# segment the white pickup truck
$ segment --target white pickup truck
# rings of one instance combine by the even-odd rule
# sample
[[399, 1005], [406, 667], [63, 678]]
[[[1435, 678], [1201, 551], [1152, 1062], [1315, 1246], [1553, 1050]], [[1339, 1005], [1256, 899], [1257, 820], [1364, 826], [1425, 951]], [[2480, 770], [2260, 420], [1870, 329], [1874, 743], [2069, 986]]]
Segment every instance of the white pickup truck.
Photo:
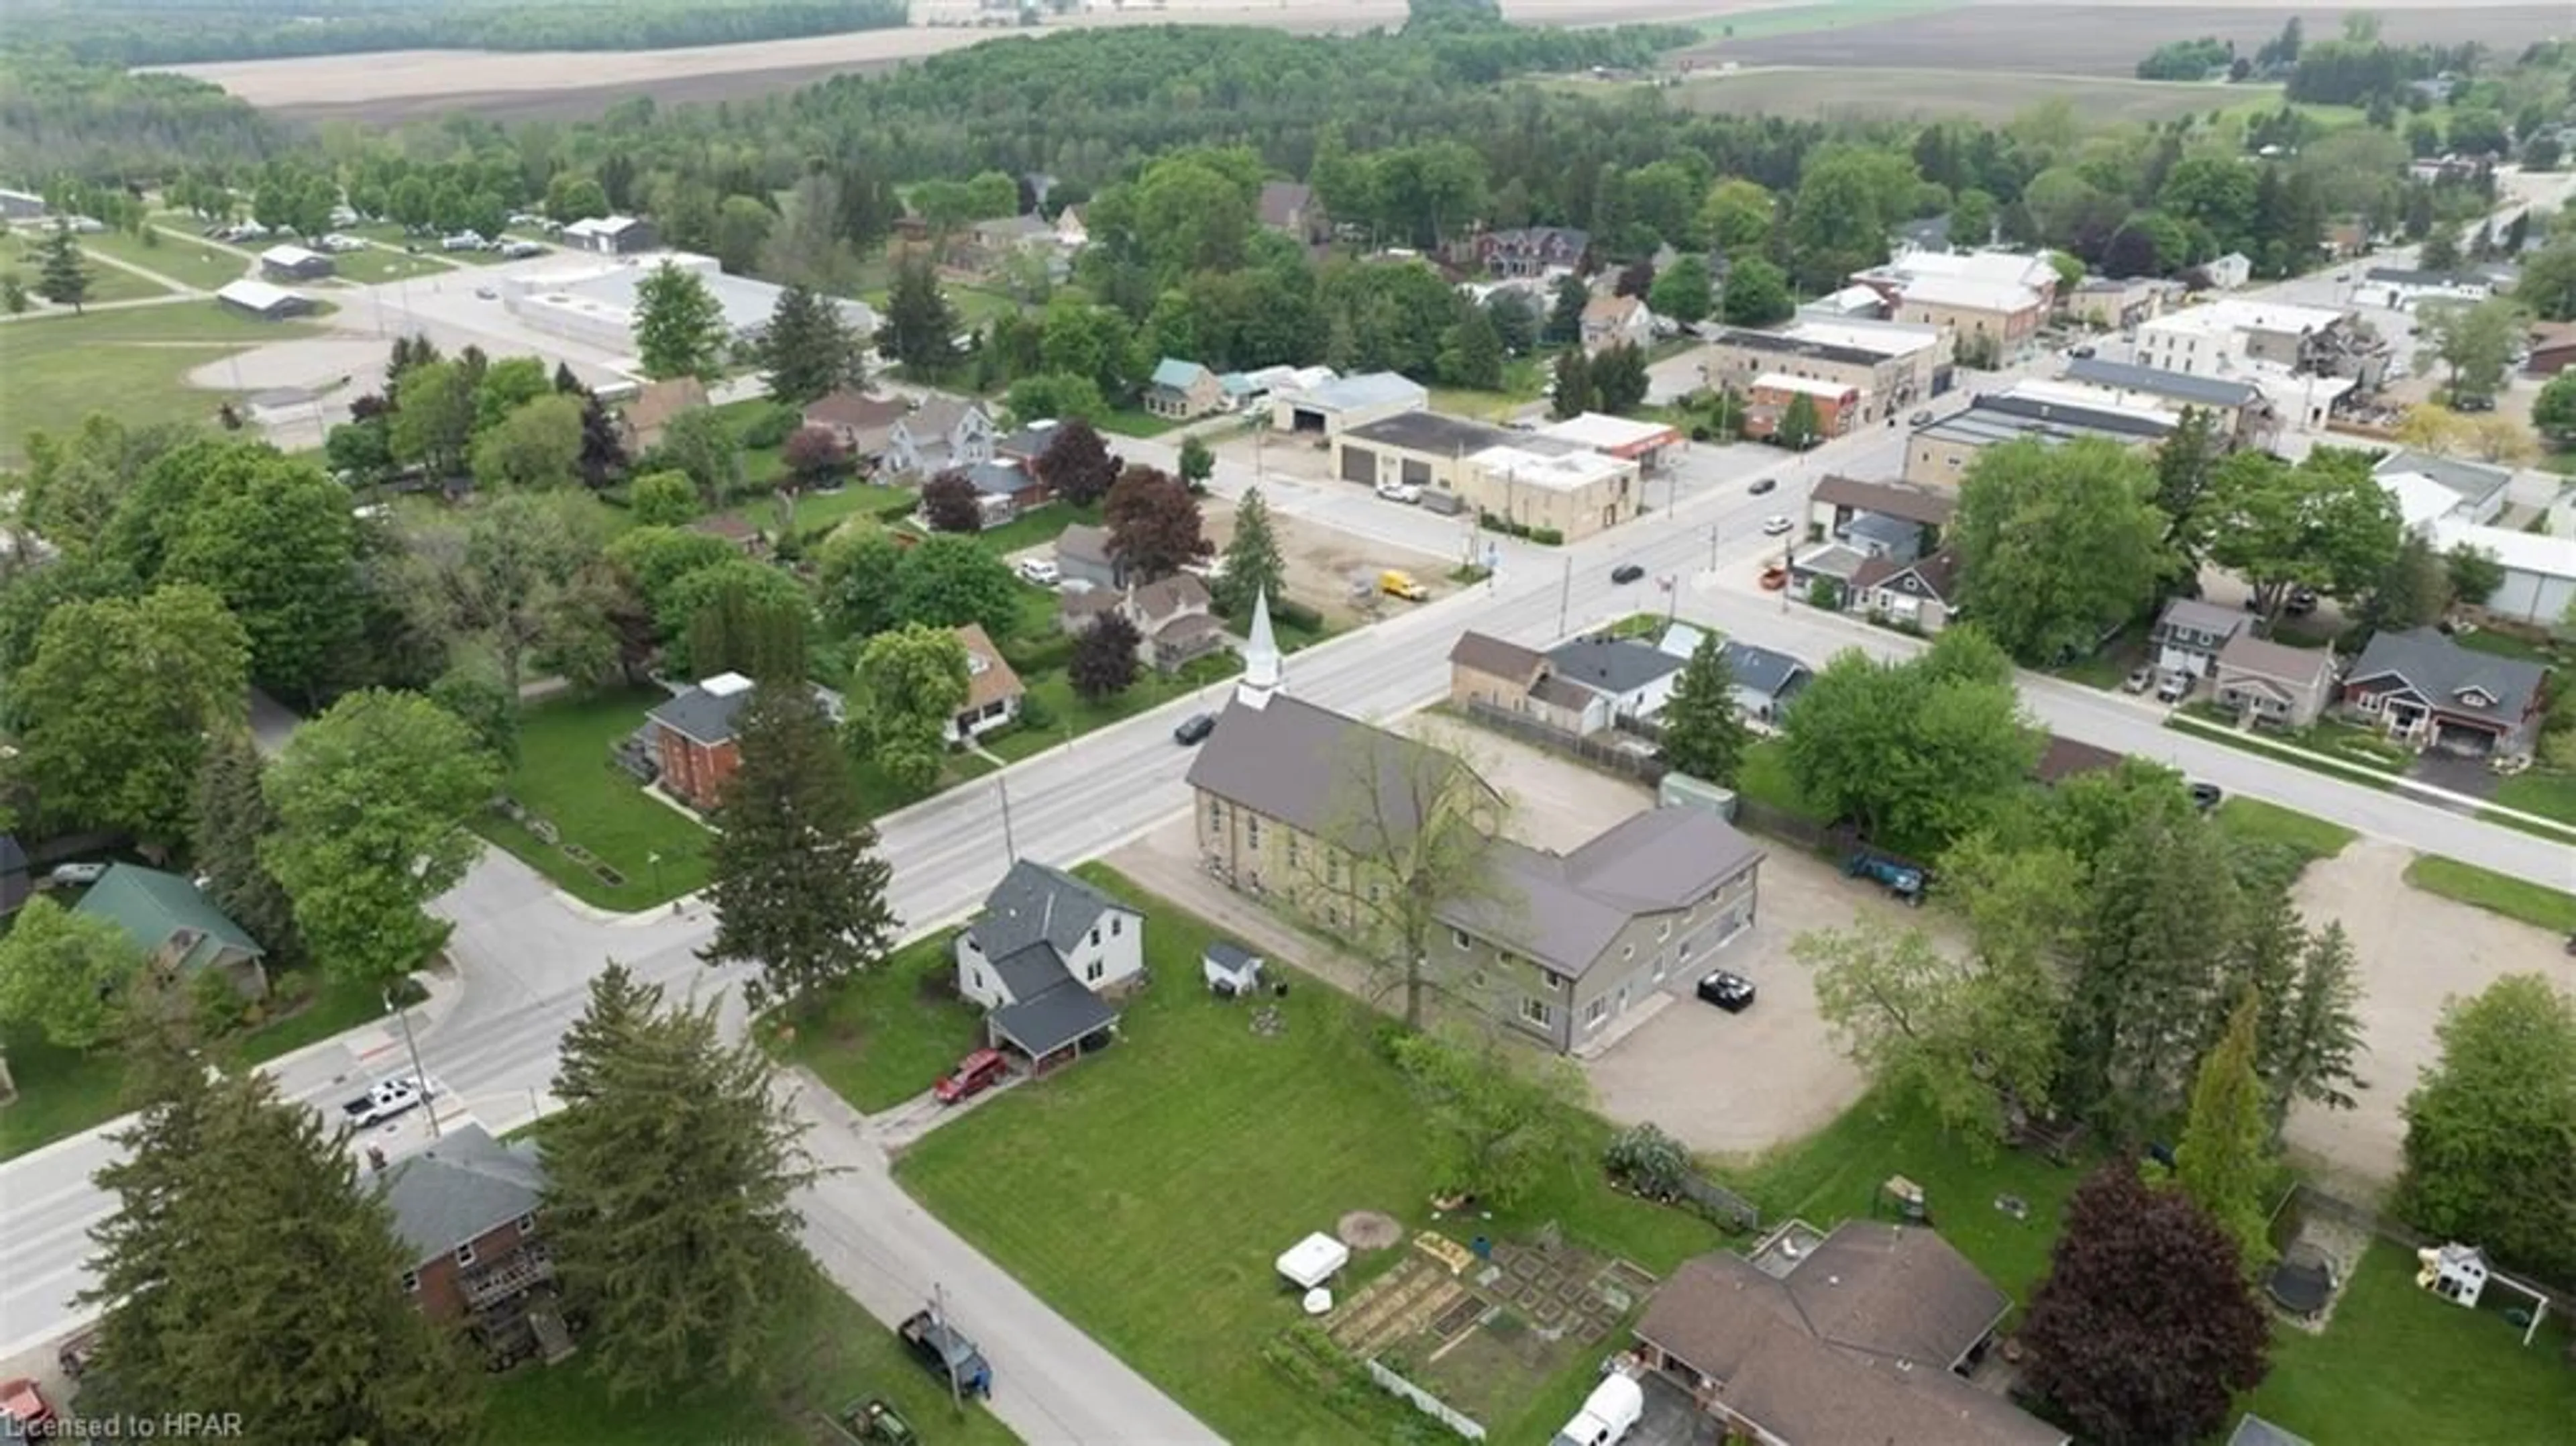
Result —
[[1553, 1439], [1550, 1446], [1615, 1446], [1642, 1418], [1644, 1401], [1642, 1388], [1634, 1378], [1616, 1370], [1605, 1377], [1577, 1413]]
[[384, 1080], [370, 1087], [365, 1094], [344, 1104], [343, 1119], [353, 1128], [364, 1129], [400, 1116], [422, 1103], [431, 1094], [409, 1077]]

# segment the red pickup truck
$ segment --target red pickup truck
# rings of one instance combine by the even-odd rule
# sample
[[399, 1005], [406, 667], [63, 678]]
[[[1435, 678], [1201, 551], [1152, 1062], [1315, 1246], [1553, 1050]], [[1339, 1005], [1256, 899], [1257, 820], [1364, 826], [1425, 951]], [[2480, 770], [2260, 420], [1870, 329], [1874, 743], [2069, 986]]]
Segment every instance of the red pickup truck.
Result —
[[993, 1049], [979, 1049], [967, 1055], [950, 1075], [939, 1081], [934, 1090], [935, 1099], [942, 1105], [959, 1103], [1003, 1081], [1008, 1076], [1010, 1068], [1007, 1057]]

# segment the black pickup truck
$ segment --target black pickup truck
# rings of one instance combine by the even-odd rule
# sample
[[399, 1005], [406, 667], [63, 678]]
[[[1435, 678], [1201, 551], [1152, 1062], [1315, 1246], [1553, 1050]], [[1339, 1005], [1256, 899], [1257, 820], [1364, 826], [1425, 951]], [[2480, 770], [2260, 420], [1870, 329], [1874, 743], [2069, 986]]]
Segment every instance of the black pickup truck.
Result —
[[936, 1319], [931, 1311], [923, 1310], [904, 1321], [897, 1328], [900, 1337], [925, 1367], [945, 1386], [951, 1384], [963, 1396], [989, 1398], [992, 1386], [991, 1370], [974, 1343]]

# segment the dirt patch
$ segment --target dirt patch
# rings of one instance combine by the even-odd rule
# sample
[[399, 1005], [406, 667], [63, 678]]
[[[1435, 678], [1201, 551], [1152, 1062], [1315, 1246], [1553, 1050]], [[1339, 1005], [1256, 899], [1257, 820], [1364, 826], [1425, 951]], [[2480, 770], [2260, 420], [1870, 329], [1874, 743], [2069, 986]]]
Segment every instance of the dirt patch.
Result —
[[[1729, 61], [1749, 66], [1889, 67], [1973, 72], [2018, 71], [2132, 77], [2136, 63], [2162, 42], [2205, 35], [2232, 41], [2245, 54], [2277, 35], [2288, 12], [2305, 9], [2311, 37], [2333, 34], [2332, 17], [2296, 5], [2170, 6], [2096, 3], [2069, 5], [1975, 5], [1863, 24], [1739, 40], [1718, 40], [1683, 54], [1699, 65]], [[2480, 4], [2373, 9], [2390, 44], [2480, 42], [2507, 55], [2567, 29], [2568, 13], [2564, 5]], [[2256, 87], [2210, 87], [2208, 106], [2219, 107], [2266, 94]]]
[[[1353, 578], [1373, 578], [1384, 569], [1405, 569], [1437, 597], [1454, 587], [1444, 576], [1448, 563], [1424, 553], [1343, 533], [1273, 508], [1270, 516], [1285, 566], [1287, 591], [1294, 601], [1317, 610], [1334, 629], [1346, 629], [1385, 615], [1380, 603], [1390, 607], [1411, 606], [1396, 600], [1382, 600], [1374, 596], [1354, 596]], [[1233, 536], [1234, 505], [1213, 495], [1202, 501], [1203, 530], [1220, 556]]]
[[1344, 1244], [1355, 1250], [1372, 1251], [1390, 1248], [1401, 1243], [1404, 1236], [1403, 1226], [1399, 1221], [1381, 1212], [1363, 1210], [1346, 1213], [1337, 1224], [1336, 1236]]
[[2434, 1032], [2446, 999], [2474, 995], [2504, 973], [2539, 972], [2563, 988], [2576, 989], [2576, 964], [2546, 931], [2410, 887], [2403, 876], [2414, 854], [2398, 845], [2366, 840], [2308, 868], [2294, 890], [2294, 902], [2313, 925], [2340, 920], [2355, 949], [2363, 991], [2360, 1010], [2367, 1050], [2359, 1065], [2367, 1086], [2353, 1111], [2330, 1111], [2304, 1103], [2290, 1115], [2284, 1138], [2291, 1147], [2321, 1164], [2340, 1187], [2374, 1195], [2396, 1176], [2402, 1159], [2402, 1104], [2423, 1070], [2439, 1058]]

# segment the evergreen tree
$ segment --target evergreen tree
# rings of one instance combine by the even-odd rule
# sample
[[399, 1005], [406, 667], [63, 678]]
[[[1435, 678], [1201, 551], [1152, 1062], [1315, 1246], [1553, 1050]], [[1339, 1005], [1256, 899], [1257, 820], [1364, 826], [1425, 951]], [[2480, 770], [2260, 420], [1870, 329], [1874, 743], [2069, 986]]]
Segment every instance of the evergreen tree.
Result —
[[891, 867], [876, 853], [877, 835], [829, 720], [809, 688], [792, 675], [764, 680], [743, 710], [737, 730], [741, 761], [715, 809], [709, 893], [717, 912], [717, 933], [699, 956], [710, 965], [752, 962], [760, 971], [744, 984], [745, 997], [755, 1010], [780, 1002], [804, 1012], [820, 1006], [823, 990], [885, 960], [900, 927], [885, 898]]
[[1592, 409], [1594, 392], [1589, 360], [1580, 347], [1569, 347], [1559, 353], [1553, 369], [1553, 390], [1550, 397], [1550, 415], [1559, 419], [1571, 418]]
[[959, 317], [945, 296], [928, 261], [915, 259], [900, 265], [890, 289], [884, 316], [874, 338], [877, 350], [896, 361], [918, 380], [937, 380], [951, 372], [958, 361], [955, 339], [960, 328]]
[[1749, 727], [1741, 716], [1734, 693], [1735, 683], [1722, 641], [1712, 633], [1701, 637], [1678, 679], [1663, 714], [1662, 758], [1680, 772], [1710, 782], [1733, 785], [1744, 753], [1752, 741]]
[[197, 778], [193, 852], [204, 880], [204, 895], [264, 947], [270, 964], [299, 962], [304, 952], [290, 897], [260, 857], [263, 842], [278, 830], [278, 818], [261, 788], [265, 763], [247, 729], [230, 728], [216, 734], [210, 741]]
[[54, 304], [71, 306], [77, 315], [82, 312], [91, 288], [92, 278], [75, 238], [67, 225], [58, 223], [41, 246], [36, 291]]
[[559, 362], [552, 376], [552, 387], [557, 394], [588, 398], [590, 391], [580, 381], [567, 362]]
[[833, 302], [803, 285], [790, 285], [781, 292], [762, 340], [761, 352], [768, 395], [783, 405], [799, 406], [820, 398], [850, 379], [856, 359], [856, 347]]
[[118, 1209], [96, 1229], [98, 1282], [86, 1299], [106, 1306], [100, 1355], [105, 1398], [83, 1409], [161, 1408], [178, 1401], [217, 1401], [242, 1414], [248, 1436], [270, 1441], [443, 1443], [472, 1439], [480, 1398], [458, 1340], [416, 1310], [401, 1281], [415, 1258], [396, 1236], [388, 1209], [359, 1183], [353, 1158], [317, 1111], [278, 1096], [274, 1082], [256, 1071], [216, 1076], [171, 1032], [137, 1043], [138, 1071], [149, 1091], [134, 1124], [117, 1137], [125, 1157], [99, 1171], [98, 1182], [118, 1198]]
[[2210, 523], [2203, 501], [2226, 446], [2216, 431], [2214, 413], [2204, 408], [2186, 407], [2173, 431], [2158, 448], [2156, 464], [2157, 479], [2155, 502], [2165, 521], [2165, 539], [2181, 577], [2196, 575]]
[[690, 618], [685, 642], [690, 669], [700, 677], [729, 672], [760, 679], [801, 679], [806, 672], [808, 606], [799, 594], [790, 606], [780, 599], [757, 596], [740, 584], [726, 584]]
[[1211, 589], [1220, 612], [1239, 623], [1246, 622], [1257, 597], [1266, 595], [1275, 605], [1286, 598], [1284, 556], [1269, 517], [1266, 501], [1257, 486], [1247, 488], [1236, 508], [1233, 531], [1223, 555], [1223, 566]]
[[1444, 332], [1437, 362], [1440, 378], [1450, 386], [1489, 391], [1501, 389], [1505, 356], [1503, 340], [1488, 309], [1467, 305], [1458, 320]]
[[1791, 399], [1776, 422], [1773, 439], [1781, 445], [1795, 451], [1803, 451], [1821, 438], [1822, 421], [1813, 396], [1801, 391]]
[[1624, 343], [1608, 347], [1591, 359], [1590, 369], [1593, 409], [1614, 414], [1625, 413], [1642, 403], [1651, 386], [1644, 350], [1632, 344]]
[[1589, 292], [1581, 277], [1569, 274], [1558, 280], [1544, 331], [1545, 341], [1555, 345], [1572, 345], [1580, 340], [1583, 314], [1589, 302]]
[[2264, 1086], [2256, 1072], [2257, 1024], [2261, 1008], [2259, 994], [2249, 990], [2232, 1015], [2225, 1035], [2200, 1063], [2177, 1159], [2178, 1186], [2235, 1240], [2249, 1271], [2269, 1261], [2265, 1191], [2269, 1183], [2271, 1127], [2267, 1114]]
[[810, 1268], [795, 1235], [801, 1222], [791, 1198], [818, 1175], [799, 1142], [804, 1129], [777, 1091], [773, 1067], [755, 1041], [726, 1042], [717, 1025], [717, 1002], [665, 1008], [659, 988], [638, 989], [621, 968], [594, 979], [591, 1007], [570, 1037], [581, 1044], [555, 1088], [567, 1106], [548, 1123], [545, 1211], [566, 1300], [590, 1321], [584, 1349], [613, 1394], [667, 1394], [708, 1380], [748, 1380], [762, 1369], [778, 1303]]
[[636, 288], [635, 331], [637, 353], [646, 375], [657, 380], [687, 377], [713, 379], [720, 373], [728, 334], [721, 306], [699, 275], [665, 262], [646, 275]]
[[585, 393], [582, 420], [582, 446], [576, 469], [584, 485], [594, 491], [603, 489], [626, 476], [631, 464], [622, 429], [604, 401], [594, 393]]

